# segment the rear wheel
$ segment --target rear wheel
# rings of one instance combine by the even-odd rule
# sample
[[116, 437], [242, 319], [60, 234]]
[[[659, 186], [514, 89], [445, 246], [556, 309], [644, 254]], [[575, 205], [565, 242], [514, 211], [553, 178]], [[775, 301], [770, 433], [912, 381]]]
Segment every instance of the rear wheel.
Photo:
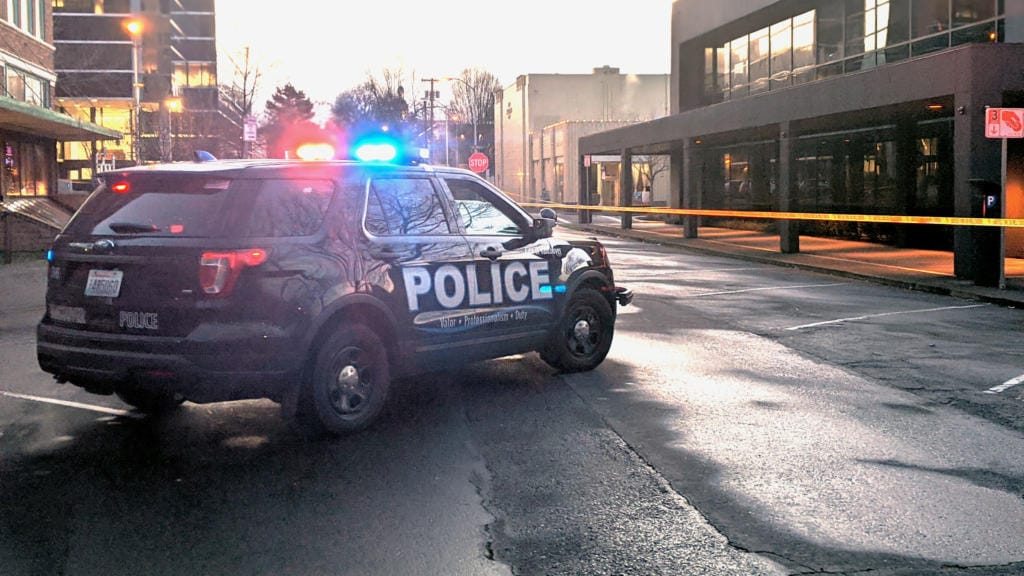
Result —
[[172, 411], [180, 406], [184, 401], [183, 396], [166, 391], [156, 391], [130, 385], [116, 387], [115, 394], [124, 402], [132, 406], [141, 412], [149, 414], [160, 414]]
[[390, 376], [386, 349], [382, 341], [370, 328], [357, 324], [343, 327], [323, 344], [317, 354], [314, 368], [310, 381], [305, 385], [299, 414], [300, 420], [315, 431], [336, 434], [350, 433], [367, 427], [379, 416], [385, 404], [390, 384]]
[[603, 361], [610, 349], [614, 327], [614, 318], [610, 303], [595, 289], [584, 288], [575, 293], [571, 298], [548, 343], [540, 353], [543, 360], [553, 367], [565, 372], [576, 372], [592, 370]]

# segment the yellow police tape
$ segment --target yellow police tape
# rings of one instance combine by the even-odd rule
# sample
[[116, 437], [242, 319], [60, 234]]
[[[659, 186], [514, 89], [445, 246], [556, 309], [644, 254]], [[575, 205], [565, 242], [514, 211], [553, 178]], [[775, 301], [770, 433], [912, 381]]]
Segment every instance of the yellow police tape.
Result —
[[927, 224], [1016, 228], [1024, 228], [1024, 219], [981, 218], [961, 217], [917, 216], [785, 212], [692, 209], [670, 208], [628, 207], [592, 206], [568, 204], [521, 202], [522, 207], [576, 210], [655, 215], [698, 216], [782, 220], [882, 223], [897, 224]]

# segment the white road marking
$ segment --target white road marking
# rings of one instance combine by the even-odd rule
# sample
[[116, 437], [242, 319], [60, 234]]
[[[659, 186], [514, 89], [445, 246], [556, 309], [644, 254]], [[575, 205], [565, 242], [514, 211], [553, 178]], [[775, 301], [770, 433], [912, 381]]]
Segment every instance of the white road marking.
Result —
[[1015, 378], [1010, 380], [1002, 384], [989, 389], [984, 393], [991, 394], [998, 394], [1003, 392], [1013, 387], [1024, 383], [1024, 375]]
[[0, 396], [2, 396], [24, 400], [51, 404], [96, 412], [121, 416], [135, 416], [134, 412], [123, 410], [109, 408], [105, 407], [49, 398], [21, 394], [4, 391], [0, 391]]
[[736, 294], [743, 293], [760, 291], [797, 289], [840, 286], [845, 285], [845, 283], [831, 283], [829, 284], [806, 285], [788, 286], [777, 286], [745, 289], [730, 291], [725, 291], [702, 293], [693, 295], [694, 297], [698, 297], [722, 295]]
[[989, 306], [989, 304], [975, 304], [977, 305], [955, 306], [925, 309], [882, 313], [819, 322], [807, 324], [786, 328], [789, 331], [853, 321], [897, 315], [914, 314], [942, 311], [968, 309]]

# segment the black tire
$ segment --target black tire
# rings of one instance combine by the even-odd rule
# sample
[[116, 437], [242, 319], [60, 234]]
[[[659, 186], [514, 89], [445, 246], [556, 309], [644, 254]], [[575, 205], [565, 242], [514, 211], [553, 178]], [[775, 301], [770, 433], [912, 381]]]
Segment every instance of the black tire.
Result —
[[387, 352], [382, 340], [368, 327], [356, 324], [343, 327], [323, 344], [318, 351], [310, 380], [304, 387], [298, 415], [301, 423], [315, 433], [346, 434], [366, 428], [378, 417], [385, 405], [390, 385], [390, 377]]
[[123, 402], [146, 414], [158, 415], [170, 412], [178, 408], [185, 401], [182, 396], [165, 391], [156, 391], [130, 385], [116, 387], [115, 393]]
[[609, 302], [595, 289], [583, 288], [576, 292], [567, 303], [565, 310], [547, 344], [540, 352], [541, 358], [552, 367], [564, 372], [579, 372], [593, 370], [603, 361], [610, 349], [614, 331], [614, 316]]

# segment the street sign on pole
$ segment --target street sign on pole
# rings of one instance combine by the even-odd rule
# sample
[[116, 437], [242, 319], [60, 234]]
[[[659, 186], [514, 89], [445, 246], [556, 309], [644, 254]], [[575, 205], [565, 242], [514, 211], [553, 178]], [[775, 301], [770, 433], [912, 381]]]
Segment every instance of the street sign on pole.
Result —
[[467, 162], [470, 170], [478, 174], [486, 172], [489, 166], [489, 159], [486, 154], [479, 152], [475, 152], [470, 155]]
[[985, 132], [987, 138], [1024, 138], [1024, 108], [988, 108], [986, 111], [986, 119]]
[[255, 116], [245, 116], [243, 128], [243, 140], [247, 142], [253, 142], [257, 140], [257, 122]]

